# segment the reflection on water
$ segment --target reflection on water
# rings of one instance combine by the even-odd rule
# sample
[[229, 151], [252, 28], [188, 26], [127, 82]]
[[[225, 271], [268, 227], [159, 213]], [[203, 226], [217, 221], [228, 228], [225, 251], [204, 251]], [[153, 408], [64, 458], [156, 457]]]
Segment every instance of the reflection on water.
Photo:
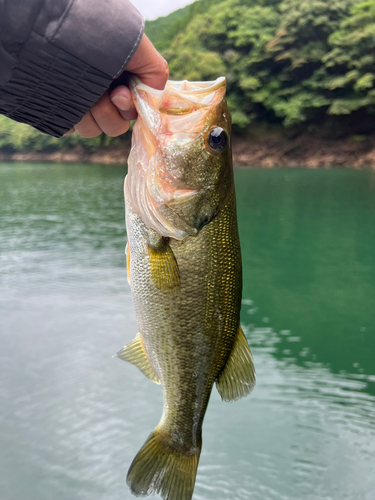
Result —
[[[259, 380], [251, 397], [233, 404], [222, 403], [214, 390], [204, 425], [204, 443], [195, 493], [196, 500], [301, 500], [375, 500], [375, 173], [347, 171], [255, 170], [236, 172], [240, 228], [244, 267], [244, 294], [242, 322], [253, 351]], [[132, 499], [124, 480], [129, 463], [161, 415], [161, 391], [135, 368], [110, 357], [125, 343], [131, 340], [137, 331], [125, 273], [122, 179], [125, 172], [123, 167], [27, 165], [0, 165], [0, 500]]]

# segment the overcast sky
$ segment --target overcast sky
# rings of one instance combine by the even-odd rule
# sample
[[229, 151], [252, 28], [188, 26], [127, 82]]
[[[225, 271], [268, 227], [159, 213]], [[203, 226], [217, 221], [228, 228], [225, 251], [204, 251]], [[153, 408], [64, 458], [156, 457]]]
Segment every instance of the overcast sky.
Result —
[[142, 14], [145, 19], [152, 20], [158, 18], [156, 17], [165, 16], [172, 12], [193, 2], [195, 0], [130, 0], [137, 8]]

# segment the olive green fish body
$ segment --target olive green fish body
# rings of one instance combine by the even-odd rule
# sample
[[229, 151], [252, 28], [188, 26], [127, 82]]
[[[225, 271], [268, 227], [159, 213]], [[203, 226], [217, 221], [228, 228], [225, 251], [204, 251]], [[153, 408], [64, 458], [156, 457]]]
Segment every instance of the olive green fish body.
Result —
[[202, 441], [202, 424], [214, 382], [223, 400], [233, 401], [248, 394], [254, 386], [255, 374], [249, 347], [240, 326], [240, 315], [242, 284], [241, 257], [237, 226], [230, 139], [230, 118], [225, 101], [225, 79], [212, 82], [169, 82], [163, 93], [133, 81], [132, 90], [139, 116], [133, 131], [133, 144], [129, 162], [129, 172], [125, 182], [128, 273], [139, 331], [135, 339], [118, 354], [120, 358], [133, 363], [150, 379], [162, 385], [163, 397], [163, 412], [161, 420], [135, 458], [129, 470], [127, 480], [133, 494], [142, 497], [156, 492], [168, 500], [188, 500], [192, 497]]
[[238, 330], [241, 293], [241, 260], [235, 215], [234, 194], [231, 190], [224, 206], [216, 218], [196, 235], [181, 242], [176, 240], [168, 243], [177, 261], [180, 277], [180, 285], [177, 290], [165, 293], [153, 283], [147, 239], [142, 221], [127, 208], [127, 222], [131, 260], [130, 277], [132, 285], [132, 292], [139, 328], [150, 363], [161, 382], [163, 389], [164, 408], [162, 426], [165, 432], [174, 437], [176, 447], [187, 450], [196, 448], [200, 438], [202, 423], [213, 383], [222, 371], [231, 351]]

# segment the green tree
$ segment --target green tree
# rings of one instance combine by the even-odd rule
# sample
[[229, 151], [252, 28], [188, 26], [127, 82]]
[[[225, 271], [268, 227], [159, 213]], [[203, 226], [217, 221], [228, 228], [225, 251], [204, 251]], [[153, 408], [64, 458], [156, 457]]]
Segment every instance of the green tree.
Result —
[[281, 118], [287, 126], [300, 122], [313, 120], [322, 110], [326, 112], [332, 101], [332, 96], [325, 91], [327, 75], [322, 71], [324, 58], [330, 49], [329, 38], [339, 27], [341, 22], [349, 13], [353, 0], [333, 0], [329, 2], [318, 0], [284, 0], [280, 5], [280, 25], [275, 36], [267, 45], [268, 59], [272, 71], [267, 75], [266, 88], [258, 95], [254, 95], [255, 99], [261, 99], [267, 109], [272, 109], [277, 117]]
[[374, 113], [375, 97], [374, 83], [375, 79], [375, 1], [369, 1], [364, 3], [353, 5], [349, 16], [343, 19], [338, 29], [329, 38], [331, 49], [323, 58], [324, 68], [324, 74], [328, 76], [324, 84], [332, 93], [333, 98], [328, 113], [335, 115], [341, 115], [350, 114], [362, 108], [369, 113]]
[[169, 50], [165, 54], [170, 63], [171, 77], [178, 79], [190, 79], [193, 73], [194, 79], [212, 79], [222, 75], [226, 76], [228, 85], [228, 101], [231, 109], [233, 122], [237, 127], [242, 128], [249, 124], [261, 111], [252, 98], [252, 94], [261, 84], [261, 77], [265, 70], [264, 59], [266, 43], [273, 37], [278, 24], [278, 15], [274, 8], [259, 5], [251, 6], [246, 2], [235, 0], [230, 0], [211, 7], [206, 14], [199, 15], [187, 26], [184, 32], [176, 37]]

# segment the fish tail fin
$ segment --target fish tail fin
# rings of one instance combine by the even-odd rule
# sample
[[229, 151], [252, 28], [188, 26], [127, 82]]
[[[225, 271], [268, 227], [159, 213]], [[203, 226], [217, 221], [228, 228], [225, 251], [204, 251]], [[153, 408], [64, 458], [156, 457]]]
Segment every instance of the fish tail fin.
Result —
[[160, 494], [163, 499], [174, 500], [191, 500], [193, 493], [200, 452], [200, 447], [185, 453], [176, 450], [173, 446], [173, 442], [161, 433], [157, 428], [151, 434], [134, 459], [129, 469], [127, 477], [127, 483], [133, 495], [138, 496], [147, 496], [153, 494]]

